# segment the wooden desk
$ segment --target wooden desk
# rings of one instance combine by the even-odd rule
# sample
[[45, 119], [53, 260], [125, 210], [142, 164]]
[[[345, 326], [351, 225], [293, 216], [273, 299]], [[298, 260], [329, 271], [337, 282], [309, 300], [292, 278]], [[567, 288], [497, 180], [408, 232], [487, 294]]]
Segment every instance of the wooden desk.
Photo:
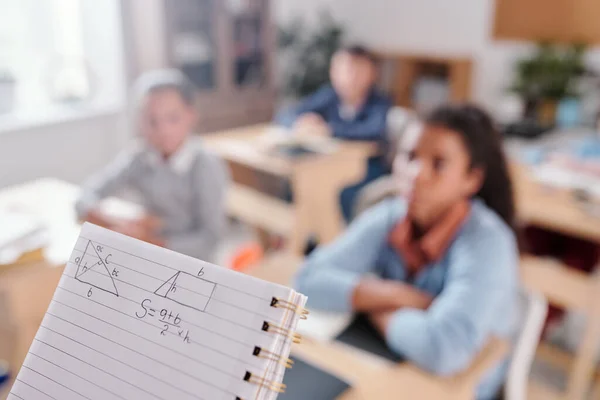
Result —
[[518, 164], [512, 164], [512, 174], [517, 207], [518, 219], [524, 224], [529, 224], [575, 237], [595, 242], [600, 243], [600, 219], [591, 217], [577, 204], [569, 190], [554, 189], [545, 187], [534, 181], [526, 167]]
[[[55, 266], [64, 265], [68, 260], [79, 232], [74, 206], [79, 190], [75, 185], [60, 180], [49, 178], [44, 178], [7, 188], [0, 191], [0, 209], [18, 208], [34, 215], [42, 222], [49, 232], [49, 242], [38, 261], [43, 261]], [[5, 267], [0, 266], [0, 271]]]
[[[408, 363], [396, 364], [361, 354], [361, 352], [339, 343], [323, 343], [304, 337], [302, 344], [293, 346], [292, 353], [307, 360], [352, 382], [354, 387], [339, 400], [395, 400], [399, 398], [433, 400], [443, 399], [470, 400], [474, 398], [474, 390], [484, 373], [494, 364], [504, 357], [508, 349], [507, 343], [494, 338], [481, 353], [470, 368], [462, 373], [451, 377], [437, 377], [423, 371]], [[277, 254], [249, 271], [250, 275], [273, 282], [288, 285], [302, 260], [290, 254]]]
[[[77, 237], [79, 228], [76, 222], [73, 205], [78, 191], [76, 186], [54, 179], [42, 179], [22, 185], [11, 187], [0, 191], [0, 208], [18, 208], [36, 215], [49, 230], [49, 243], [41, 252], [37, 252], [36, 256], [11, 265], [0, 265], [0, 320], [3, 324], [0, 328], [0, 358], [8, 359], [13, 375], [17, 373], [41, 322], [62, 272], [62, 266], [67, 262]], [[0, 398], [4, 398], [8, 393], [0, 393]]]
[[[569, 377], [567, 391], [561, 394], [554, 392], [553, 397], [558, 398], [563, 397], [570, 400], [584, 399], [593, 381], [596, 369], [596, 355], [600, 347], [600, 277], [588, 275], [551, 262], [528, 257], [523, 260], [522, 265], [523, 280], [527, 286], [544, 294], [551, 303], [572, 310], [582, 312], [588, 317], [586, 329], [574, 358], [543, 342], [538, 350], [538, 357], [568, 371]], [[526, 167], [515, 164], [512, 169], [517, 205], [518, 217], [521, 223], [536, 226], [570, 236], [596, 242], [600, 247], [600, 219], [587, 215], [567, 190], [547, 188], [539, 184], [530, 176]], [[600, 384], [596, 395], [600, 398]], [[548, 394], [550, 389], [544, 389]]]
[[[344, 187], [357, 182], [365, 175], [366, 159], [377, 152], [377, 146], [371, 143], [357, 142], [340, 142], [338, 150], [330, 155], [318, 155], [295, 159], [267, 154], [258, 147], [257, 139], [269, 129], [270, 125], [259, 125], [250, 127], [210, 134], [204, 137], [204, 142], [207, 147], [229, 162], [243, 165], [273, 175], [289, 179], [294, 195], [294, 203], [289, 209], [290, 218], [277, 217], [273, 225], [279, 229], [282, 220], [293, 221], [289, 235], [291, 249], [300, 255], [305, 241], [311, 234], [316, 235], [323, 244], [333, 240], [345, 227], [339, 208], [339, 194]], [[280, 215], [286, 213], [286, 206], [274, 203], [267, 206]], [[237, 192], [245, 189], [233, 186]], [[261, 218], [270, 218], [268, 213]]]

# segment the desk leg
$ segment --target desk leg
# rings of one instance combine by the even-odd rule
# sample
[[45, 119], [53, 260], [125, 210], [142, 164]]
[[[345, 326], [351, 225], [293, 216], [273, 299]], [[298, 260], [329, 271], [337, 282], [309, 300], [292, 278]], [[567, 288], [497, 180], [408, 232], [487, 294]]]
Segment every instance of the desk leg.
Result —
[[5, 399], [8, 395], [9, 389], [12, 385], [15, 377], [18, 371], [17, 364], [18, 361], [16, 356], [17, 330], [14, 322], [7, 308], [8, 304], [8, 300], [4, 294], [0, 291], [0, 359], [8, 362], [9, 370], [12, 378], [0, 388], [0, 399]]
[[[8, 322], [0, 327], [0, 358], [8, 357], [9, 366], [13, 380], [19, 371], [55, 291], [63, 272], [63, 268], [51, 267], [42, 262], [29, 265], [24, 265], [16, 269], [8, 271], [0, 276], [0, 323]], [[2, 346], [7, 346], [3, 351]]]
[[307, 238], [311, 235], [315, 234], [321, 243], [327, 243], [336, 238], [345, 226], [339, 205], [339, 196], [342, 189], [347, 186], [357, 182], [366, 174], [366, 163], [364, 158], [358, 157], [340, 156], [338, 157], [323, 157], [322, 159], [306, 161], [295, 166], [293, 174], [291, 178], [296, 212], [296, 227], [292, 239], [291, 247], [294, 252], [301, 253]]
[[14, 356], [14, 342], [16, 334], [15, 335], [16, 329], [15, 324], [8, 309], [9, 302], [7, 297], [4, 293], [0, 292], [0, 322], [1, 320], [0, 329], [0, 360], [11, 361]]
[[[591, 303], [589, 306], [591, 310], [589, 314], [584, 335], [577, 351], [573, 366], [570, 372], [566, 398], [570, 400], [577, 400], [586, 398], [594, 378], [596, 369], [596, 359], [600, 345], [600, 304]], [[600, 277], [593, 277], [596, 281], [596, 286], [595, 293], [600, 292]]]

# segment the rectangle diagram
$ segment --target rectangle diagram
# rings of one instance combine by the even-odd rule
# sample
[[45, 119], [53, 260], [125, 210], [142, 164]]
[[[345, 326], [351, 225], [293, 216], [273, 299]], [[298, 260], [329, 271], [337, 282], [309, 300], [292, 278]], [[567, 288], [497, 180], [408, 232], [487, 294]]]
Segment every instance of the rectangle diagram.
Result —
[[157, 289], [154, 293], [159, 296], [169, 299], [179, 304], [204, 312], [215, 290], [216, 284], [206, 280], [187, 273], [182, 271], [179, 271]]

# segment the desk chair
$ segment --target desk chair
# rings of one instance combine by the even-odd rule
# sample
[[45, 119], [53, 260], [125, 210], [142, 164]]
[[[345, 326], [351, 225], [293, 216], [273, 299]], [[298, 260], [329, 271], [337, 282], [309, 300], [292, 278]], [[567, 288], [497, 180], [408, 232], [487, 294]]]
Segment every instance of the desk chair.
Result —
[[[398, 143], [403, 136], [407, 133], [407, 128], [418, 120], [414, 112], [401, 107], [395, 106], [390, 109], [387, 116], [387, 146], [384, 152], [384, 157], [387, 164], [391, 167], [397, 151]], [[386, 198], [395, 196], [397, 193], [397, 185], [392, 175], [385, 175], [364, 186], [360, 191], [355, 201], [352, 212], [353, 219], [364, 210]]]
[[504, 389], [504, 400], [526, 400], [528, 391], [528, 379], [530, 371], [535, 355], [538, 343], [543, 329], [548, 307], [548, 303], [545, 297], [537, 292], [528, 290], [523, 288], [520, 294], [520, 304], [521, 316], [520, 323], [521, 329], [516, 339]]
[[363, 212], [378, 203], [388, 198], [397, 196], [397, 186], [392, 175], [388, 175], [381, 177], [365, 186], [358, 195], [354, 207], [353, 214], [353, 218], [355, 218]]
[[398, 106], [394, 106], [388, 111], [386, 119], [387, 139], [387, 143], [388, 145], [384, 152], [384, 157], [387, 163], [391, 166], [397, 150], [397, 143], [410, 125], [417, 120], [417, 115], [411, 110]]
[[[551, 304], [555, 304], [564, 308], [580, 312], [586, 316], [586, 325], [581, 339], [573, 355], [563, 351], [545, 343], [541, 343], [538, 350], [538, 357], [566, 372], [568, 377], [568, 381], [566, 391], [559, 391], [541, 384], [535, 384], [530, 387], [531, 392], [541, 399], [559, 399], [580, 400], [588, 398], [590, 387], [598, 381], [597, 358], [597, 353], [600, 346], [600, 293], [600, 279], [596, 276], [590, 276], [580, 271], [570, 269], [556, 261], [530, 256], [523, 256], [521, 270], [525, 284], [529, 287], [542, 293], [546, 296]], [[590, 398], [600, 398], [600, 390]]]

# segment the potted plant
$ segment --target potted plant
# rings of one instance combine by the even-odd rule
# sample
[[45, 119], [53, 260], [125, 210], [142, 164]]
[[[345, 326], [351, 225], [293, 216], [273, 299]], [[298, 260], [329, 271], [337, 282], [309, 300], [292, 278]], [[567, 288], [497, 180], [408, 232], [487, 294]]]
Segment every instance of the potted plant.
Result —
[[583, 58], [586, 50], [586, 45], [576, 44], [564, 46], [545, 43], [539, 45], [536, 51], [532, 56], [519, 61], [516, 66], [516, 76], [510, 90], [519, 95], [525, 103], [525, 118], [534, 119], [543, 126], [549, 126], [554, 124], [558, 103], [565, 99], [577, 99], [580, 95], [577, 85], [578, 80], [586, 71]]
[[322, 12], [316, 30], [310, 30], [303, 21], [296, 19], [288, 27], [279, 29], [279, 47], [285, 60], [285, 68], [281, 69], [286, 72], [284, 78], [284, 95], [296, 99], [306, 96], [314, 92], [322, 85], [329, 81], [329, 69], [332, 56], [340, 48], [344, 33], [343, 27], [330, 16], [329, 12]]
[[9, 112], [13, 109], [15, 101], [16, 89], [16, 79], [8, 70], [4, 70], [0, 69], [0, 114]]

